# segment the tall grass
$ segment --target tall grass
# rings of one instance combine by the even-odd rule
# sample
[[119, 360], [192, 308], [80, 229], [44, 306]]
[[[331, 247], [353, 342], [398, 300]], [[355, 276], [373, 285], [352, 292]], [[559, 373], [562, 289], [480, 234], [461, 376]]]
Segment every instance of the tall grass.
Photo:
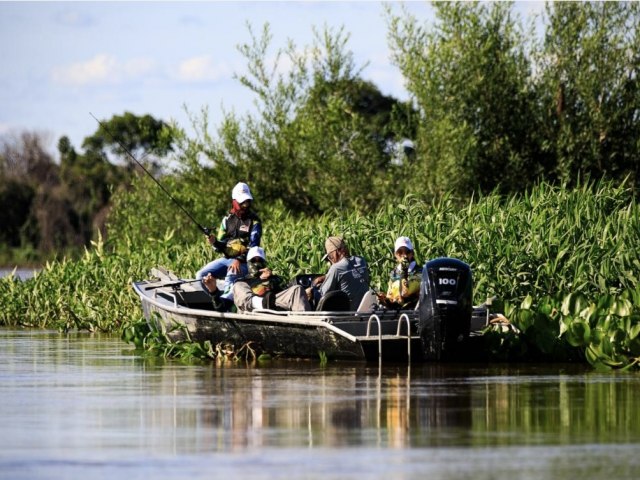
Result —
[[[314, 218], [298, 218], [280, 208], [265, 209], [263, 245], [273, 269], [286, 278], [302, 272], [322, 272], [327, 268], [321, 261], [324, 239], [329, 235], [343, 235], [352, 252], [364, 256], [370, 262], [373, 285], [383, 289], [393, 261], [392, 248], [397, 235], [411, 236], [420, 262], [442, 256], [456, 257], [470, 265], [474, 276], [474, 303], [480, 303], [489, 297], [497, 297], [508, 315], [521, 328], [530, 348], [550, 359], [560, 352], [579, 350], [584, 358], [599, 366], [608, 361], [617, 366], [632, 365], [640, 350], [637, 344], [640, 303], [638, 292], [640, 229], [640, 214], [630, 189], [601, 181], [570, 190], [542, 183], [525, 195], [506, 197], [490, 195], [461, 204], [449, 196], [429, 204], [411, 195], [381, 206], [376, 213], [365, 216], [355, 212], [337, 212]], [[0, 279], [0, 325], [66, 329], [77, 328], [117, 332], [142, 316], [130, 285], [133, 280], [146, 278], [151, 267], [161, 264], [183, 277], [190, 277], [213, 256], [204, 239], [184, 230], [150, 228], [160, 234], [148, 235], [152, 215], [138, 216], [145, 206], [135, 201], [145, 198], [142, 190], [130, 192], [123, 205], [137, 206], [119, 211], [120, 225], [129, 224], [114, 233], [109, 243], [97, 242], [80, 260], [52, 262], [31, 280], [22, 282], [12, 278]], [[602, 338], [612, 335], [626, 338], [601, 349]], [[578, 334], [571, 322], [589, 327], [589, 334]], [[578, 310], [571, 298], [581, 298]], [[144, 220], [146, 231], [135, 225]]]

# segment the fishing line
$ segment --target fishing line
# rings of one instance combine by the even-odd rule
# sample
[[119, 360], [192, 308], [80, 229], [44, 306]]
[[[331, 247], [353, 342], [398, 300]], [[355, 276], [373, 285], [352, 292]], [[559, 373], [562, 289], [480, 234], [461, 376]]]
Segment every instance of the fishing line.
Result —
[[202, 226], [169, 192], [135, 157], [126, 147], [123, 143], [114, 136], [104, 123], [99, 120], [90, 112], [90, 114], [97, 122], [120, 147], [126, 152], [128, 156], [136, 162], [142, 169], [161, 189], [188, 217], [205, 235], [209, 236], [211, 232], [209, 228]]

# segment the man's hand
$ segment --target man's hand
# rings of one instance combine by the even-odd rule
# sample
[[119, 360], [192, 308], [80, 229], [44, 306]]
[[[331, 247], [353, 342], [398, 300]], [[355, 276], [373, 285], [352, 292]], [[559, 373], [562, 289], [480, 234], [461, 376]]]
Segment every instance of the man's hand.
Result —
[[232, 274], [237, 275], [241, 273], [241, 264], [240, 260], [236, 259], [234, 259], [228, 269], [228, 273]]
[[271, 269], [267, 268], [265, 268], [260, 270], [261, 273], [260, 278], [260, 279], [265, 280], [269, 279], [271, 277], [272, 273]]
[[216, 240], [216, 236], [212, 234], [209, 235], [205, 237], [207, 238], [209, 244], [213, 246]]
[[313, 279], [311, 283], [312, 286], [316, 287], [324, 282], [325, 279], [325, 275], [321, 275]]

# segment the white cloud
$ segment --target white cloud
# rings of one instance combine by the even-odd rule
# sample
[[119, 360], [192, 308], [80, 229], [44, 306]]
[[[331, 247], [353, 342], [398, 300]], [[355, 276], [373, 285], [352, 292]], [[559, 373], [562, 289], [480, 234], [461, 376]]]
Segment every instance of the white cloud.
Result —
[[189, 83], [212, 81], [216, 81], [224, 78], [228, 78], [232, 76], [233, 72], [229, 65], [222, 63], [215, 64], [211, 55], [201, 55], [203, 56], [194, 57], [184, 60], [178, 66], [176, 75], [178, 80]]
[[116, 57], [106, 54], [100, 54], [84, 62], [80, 62], [65, 66], [55, 67], [52, 72], [53, 81], [59, 84], [81, 86], [107, 84], [117, 84], [127, 80], [134, 80], [142, 78], [155, 70], [155, 63], [152, 59], [142, 58], [132, 59], [125, 62], [119, 61]]

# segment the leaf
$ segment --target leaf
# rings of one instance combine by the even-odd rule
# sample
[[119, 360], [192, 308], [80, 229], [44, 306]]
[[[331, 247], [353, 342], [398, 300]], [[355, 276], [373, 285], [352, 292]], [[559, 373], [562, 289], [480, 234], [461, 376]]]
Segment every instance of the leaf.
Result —
[[621, 298], [618, 298], [613, 304], [610, 310], [611, 314], [616, 315], [621, 317], [625, 317], [630, 316], [633, 310], [633, 306], [629, 300]]
[[570, 344], [575, 347], [587, 344], [590, 342], [591, 332], [590, 328], [587, 322], [581, 319], [576, 319], [570, 324], [569, 331], [570, 335], [568, 335], [567, 339]]
[[595, 366], [599, 361], [600, 353], [599, 348], [594, 346], [595, 345], [588, 345], [586, 349], [585, 350], [585, 356], [588, 362], [593, 366]]
[[640, 333], [640, 320], [637, 315], [632, 318], [632, 323], [635, 319], [635, 324], [632, 325], [629, 330], [628, 335], [630, 340], [633, 340], [637, 338]]
[[569, 331], [570, 329], [571, 323], [574, 321], [572, 317], [568, 316], [563, 316], [560, 322], [560, 328], [559, 337], [562, 337], [564, 333]]
[[561, 308], [563, 315], [579, 315], [583, 310], [587, 308], [588, 302], [584, 295], [580, 293], [573, 293], [564, 297]]

